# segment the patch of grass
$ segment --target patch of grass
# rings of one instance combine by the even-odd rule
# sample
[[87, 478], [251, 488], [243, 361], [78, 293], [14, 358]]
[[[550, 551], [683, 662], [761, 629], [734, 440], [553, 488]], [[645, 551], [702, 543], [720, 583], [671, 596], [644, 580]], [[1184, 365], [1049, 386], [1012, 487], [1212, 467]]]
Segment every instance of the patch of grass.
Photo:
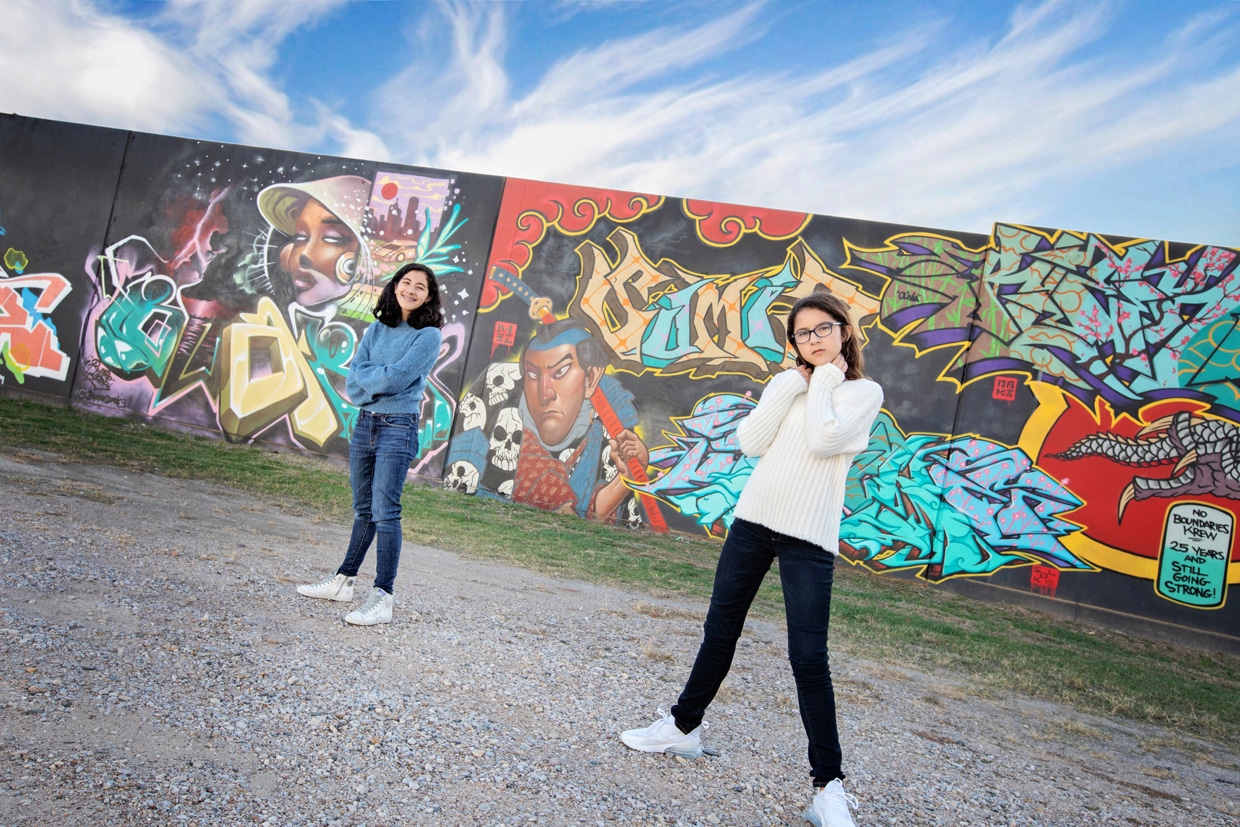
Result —
[[[983, 697], [1025, 696], [1063, 703], [1085, 712], [1151, 722], [1227, 744], [1240, 743], [1240, 657], [1136, 639], [1015, 607], [980, 602], [917, 582], [874, 575], [840, 558], [833, 595], [833, 648], [846, 657], [850, 654], [925, 672], [939, 672], [964, 678], [972, 691]], [[406, 488], [404, 530], [409, 542], [510, 563], [554, 576], [622, 587], [651, 595], [700, 601], [704, 615], [719, 547], [714, 541], [616, 528], [484, 497], [468, 497], [425, 484]], [[63, 461], [105, 463], [139, 473], [204, 480], [249, 493], [268, 502], [313, 518], [347, 524], [350, 519], [350, 488], [344, 463], [168, 431], [125, 420], [0, 397], [0, 451], [19, 458], [26, 451], [50, 452]], [[783, 615], [778, 577], [773, 571], [758, 594], [753, 610], [772, 619]], [[643, 601], [637, 609], [653, 617], [682, 617], [689, 612], [665, 609]]]
[[699, 622], [704, 619], [705, 611], [697, 612], [640, 601], [631, 608], [650, 617], [659, 619], [676, 618], [693, 620]]

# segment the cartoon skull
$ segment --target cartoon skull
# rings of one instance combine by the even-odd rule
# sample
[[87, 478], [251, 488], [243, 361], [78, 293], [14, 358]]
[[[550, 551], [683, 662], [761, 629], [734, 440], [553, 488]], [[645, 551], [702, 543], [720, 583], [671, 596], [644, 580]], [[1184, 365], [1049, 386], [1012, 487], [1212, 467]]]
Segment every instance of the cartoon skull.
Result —
[[485, 381], [488, 405], [494, 406], [506, 400], [512, 392], [521, 374], [521, 366], [517, 363], [500, 363], [489, 366], [485, 376]]
[[467, 393], [460, 404], [459, 412], [463, 422], [462, 432], [484, 427], [486, 414], [485, 405], [479, 397], [472, 393]]
[[454, 490], [469, 494], [476, 493], [480, 473], [473, 463], [463, 461], [453, 462], [443, 481], [443, 487], [447, 490]]
[[619, 472], [617, 465], [612, 461], [611, 452], [612, 454], [611, 445], [604, 446], [602, 454], [603, 471], [606, 482], [611, 482]]
[[516, 469], [522, 436], [522, 421], [517, 407], [510, 407], [500, 410], [490, 436], [491, 462], [498, 468], [505, 471], [512, 471]]
[[506, 498], [511, 498], [516, 480], [508, 479], [500, 484], [497, 488], [497, 493]]
[[641, 515], [639, 510], [637, 497], [629, 496], [617, 512], [617, 523], [625, 525], [630, 528], [640, 528], [642, 525]]

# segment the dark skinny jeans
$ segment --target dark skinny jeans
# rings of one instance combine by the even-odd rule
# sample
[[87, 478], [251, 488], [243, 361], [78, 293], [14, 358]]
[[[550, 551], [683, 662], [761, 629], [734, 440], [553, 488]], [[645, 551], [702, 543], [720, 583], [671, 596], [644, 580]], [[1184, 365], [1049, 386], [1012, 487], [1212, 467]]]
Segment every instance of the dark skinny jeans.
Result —
[[835, 556], [819, 546], [738, 518], [732, 524], [717, 566], [710, 605], [704, 625], [704, 637], [687, 683], [671, 712], [679, 729], [687, 733], [697, 728], [728, 673], [748, 610], [764, 577], [777, 557], [786, 608], [789, 658], [794, 675], [801, 717], [809, 742], [808, 756], [815, 788], [843, 778], [834, 691], [828, 657], [828, 631]]

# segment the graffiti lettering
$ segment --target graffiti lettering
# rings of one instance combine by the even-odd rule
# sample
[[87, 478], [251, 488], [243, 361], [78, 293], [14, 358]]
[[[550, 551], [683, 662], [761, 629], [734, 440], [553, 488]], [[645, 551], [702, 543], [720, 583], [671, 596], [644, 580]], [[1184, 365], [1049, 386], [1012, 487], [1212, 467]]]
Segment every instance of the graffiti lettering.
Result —
[[1022, 367], [1063, 386], [1087, 403], [1099, 396], [1123, 411], [1136, 411], [1149, 393], [1179, 386], [1180, 371], [1197, 368], [1188, 385], [1209, 388], [1226, 402], [1240, 403], [1231, 374], [1235, 344], [1225, 347], [1228, 333], [1237, 326], [1233, 312], [1240, 301], [1240, 255], [1222, 248], [1200, 247], [1181, 260], [1172, 260], [1163, 244], [1152, 240], [1116, 246], [1097, 236], [1060, 233], [1054, 236], [1014, 226], [997, 225], [991, 249], [983, 251], [969, 249], [953, 239], [917, 234], [894, 236], [880, 249], [849, 249], [849, 265], [890, 277], [897, 289], [885, 292], [881, 315], [886, 329], [901, 331], [895, 341], [924, 351], [951, 346], [959, 352], [949, 369], [962, 372], [967, 361], [969, 382], [998, 371]]
[[577, 250], [582, 263], [578, 291], [569, 312], [591, 326], [617, 357], [620, 368], [639, 374], [651, 370], [664, 374], [690, 373], [694, 379], [729, 373], [763, 379], [780, 368], [787, 356], [786, 338], [779, 318], [796, 300], [821, 284], [851, 304], [854, 324], [878, 311], [878, 300], [862, 294], [856, 285], [828, 271], [799, 238], [789, 249], [782, 266], [740, 275], [701, 275], [688, 272], [669, 260], [654, 265], [642, 252], [636, 234], [619, 227], [607, 238], [618, 252], [614, 265], [600, 246], [585, 241]]
[[110, 299], [99, 314], [94, 336], [99, 361], [128, 379], [145, 374], [152, 383], [159, 385], [177, 348], [188, 322], [188, 314], [181, 303], [179, 286], [169, 274], [174, 269], [156, 253], [147, 240], [138, 236], [129, 236], [108, 248], [99, 258], [100, 268], [98, 275], [101, 292]]
[[98, 394], [86, 388], [82, 388], [77, 391], [77, 396], [81, 399], [96, 404], [106, 405], [126, 410], [129, 406], [128, 400], [122, 397], [110, 395]]
[[315, 373], [272, 299], [263, 297], [255, 313], [240, 313], [241, 321], [230, 325], [220, 337], [222, 378], [219, 419], [225, 434], [232, 439], [247, 439], [287, 414], [294, 434], [321, 447], [336, 431], [339, 425], [331, 403], [315, 378]]
[[691, 415], [673, 420], [680, 432], [676, 434], [664, 433], [674, 439], [674, 444], [656, 448], [650, 452], [650, 465], [665, 470], [653, 481], [639, 488], [669, 503], [682, 513], [693, 516], [699, 524], [713, 534], [721, 537], [734, 520], [733, 510], [743, 487], [757, 461], [741, 453], [735, 434], [736, 426], [755, 406], [754, 400], [734, 394], [710, 395], [696, 404]]
[[152, 274], [140, 279], [126, 282], [115, 297], [99, 315], [95, 333], [97, 351], [102, 362], [125, 376], [133, 376], [146, 372], [154, 382], [162, 376], [173, 354], [188, 315], [180, 306], [175, 283], [167, 276]]
[[952, 347], [958, 354], [945, 369], [962, 375], [966, 363], [995, 349], [1004, 353], [1003, 345], [996, 345], [987, 337], [984, 325], [981, 337], [973, 336], [977, 314], [991, 312], [978, 283], [987, 250], [971, 248], [959, 240], [930, 234], [910, 233], [891, 237], [879, 248], [859, 248], [845, 242], [848, 257], [844, 266], [867, 270], [888, 279], [894, 288], [884, 291], [880, 313], [883, 326], [896, 333], [896, 344], [914, 347], [919, 352]]
[[[457, 404], [443, 375], [461, 351], [467, 338], [464, 326], [458, 323], [449, 323], [443, 328], [440, 355], [426, 382], [427, 395], [424, 399], [419, 428], [419, 452], [417, 461], [412, 470], [415, 476], [426, 474], [445, 453]], [[342, 435], [347, 438], [351, 433], [357, 409], [350, 405], [348, 423]]]
[[1189, 517], [1179, 514], [1175, 514], [1173, 520], [1175, 524], [1187, 525], [1193, 527], [1188, 530], [1198, 530], [1211, 529], [1218, 532], [1229, 533], [1231, 528], [1229, 524], [1216, 522], [1195, 516]]
[[1056, 570], [1084, 570], [1090, 567], [1061, 542], [1078, 528], [1060, 517], [1082, 503], [1058, 482], [1038, 469], [1023, 452], [977, 437], [946, 439], [929, 434], [904, 435], [886, 413], [879, 414], [869, 446], [854, 461], [858, 481], [850, 484], [846, 500], [847, 515], [840, 530], [840, 553], [853, 560], [864, 561], [871, 570], [921, 570], [923, 579], [937, 581], [960, 575], [990, 574], [1003, 567], [1035, 562]]
[[66, 353], [60, 348], [56, 329], [49, 316], [72, 289], [68, 280], [60, 274], [46, 273], [0, 279], [0, 352], [3, 356], [3, 363], [12, 372], [19, 383], [23, 383], [27, 375], [62, 380], [67, 376], [70, 360]]

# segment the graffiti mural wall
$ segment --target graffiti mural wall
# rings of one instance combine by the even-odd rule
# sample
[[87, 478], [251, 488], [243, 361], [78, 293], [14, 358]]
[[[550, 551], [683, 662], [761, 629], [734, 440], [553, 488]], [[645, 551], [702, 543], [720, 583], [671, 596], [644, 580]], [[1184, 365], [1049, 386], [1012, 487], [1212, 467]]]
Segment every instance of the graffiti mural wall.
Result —
[[0, 117], [0, 388], [8, 391], [64, 397], [80, 362], [79, 343], [93, 294], [84, 269], [91, 250], [102, 248], [129, 133], [22, 118]]
[[110, 225], [76, 251], [74, 284], [65, 291], [83, 296], [80, 349], [71, 389], [76, 404], [98, 412], [137, 415], [167, 425], [214, 433], [234, 442], [261, 441], [344, 457], [356, 410], [342, 393], [348, 366], [384, 281], [407, 260], [428, 262], [441, 277], [448, 320], [443, 348], [424, 403], [417, 476], [439, 480], [472, 316], [502, 184], [498, 179], [144, 135], [132, 136], [119, 174], [99, 190], [112, 190]]
[[1227, 633], [1237, 627], [1225, 593], [1240, 574], [1232, 532], [1230, 437], [1236, 426], [1226, 338], [1236, 325], [1229, 288], [1236, 252], [997, 225], [993, 238], [509, 179], [501, 209], [444, 480], [448, 487], [623, 524], [724, 536], [752, 461], [739, 453], [732, 432], [771, 376], [793, 364], [782, 321], [795, 298], [818, 288], [846, 297], [866, 344], [867, 371], [885, 386], [886, 406], [850, 483], [841, 553], [872, 572], [941, 584], [963, 578]]
[[1233, 540], [1240, 495], [1240, 295], [1238, 250], [997, 223], [990, 236], [217, 144], [9, 117], [0, 120], [0, 390], [70, 398], [79, 407], [219, 436], [344, 457], [355, 411], [342, 391], [350, 360], [383, 280], [406, 261], [425, 261], [441, 276], [449, 327], [424, 406], [418, 478], [476, 497], [500, 498], [613, 524], [723, 538], [754, 460], [740, 454], [733, 432], [773, 375], [793, 365], [783, 321], [793, 301], [817, 289], [845, 298], [864, 343], [867, 372], [885, 387], [886, 404], [849, 482], [840, 554], [859, 569], [950, 588], [965, 584], [1228, 636], [1237, 637], [1240, 554]]

